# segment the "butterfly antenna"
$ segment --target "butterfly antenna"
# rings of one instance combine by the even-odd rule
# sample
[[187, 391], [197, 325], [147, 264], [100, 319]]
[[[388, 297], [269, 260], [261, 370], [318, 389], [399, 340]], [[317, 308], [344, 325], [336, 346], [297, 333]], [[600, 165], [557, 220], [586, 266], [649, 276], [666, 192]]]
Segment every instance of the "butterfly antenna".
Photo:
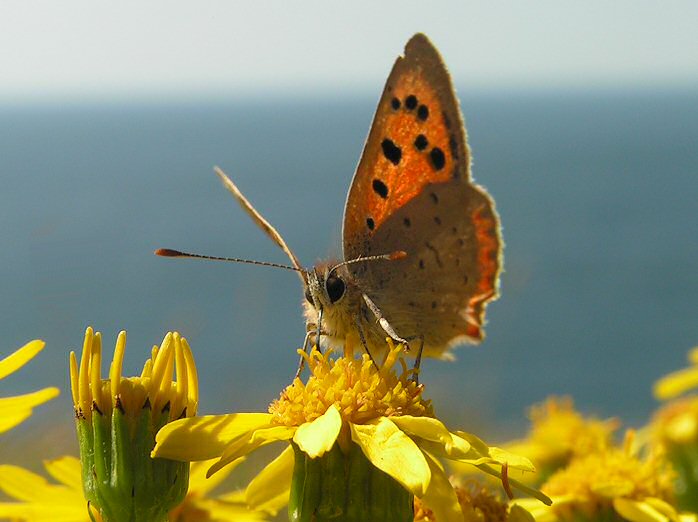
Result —
[[392, 261], [406, 258], [408, 254], [404, 251], [399, 250], [388, 254], [367, 256], [363, 256], [342, 262], [332, 267], [327, 275], [331, 274], [340, 267], [360, 262], [380, 260], [385, 260]]
[[302, 274], [304, 271], [298, 259], [279, 233], [254, 207], [233, 182], [217, 165], [214, 170], [226, 189], [232, 194], [243, 209], [252, 219], [265, 233], [269, 237], [286, 253], [296, 271]]
[[205, 255], [190, 253], [169, 249], [162, 248], [155, 251], [155, 255], [163, 257], [195, 258], [208, 260], [232, 262], [256, 265], [280, 268], [297, 272], [301, 272], [304, 270], [295, 267], [276, 263], [244, 259], [239, 258], [223, 257]]

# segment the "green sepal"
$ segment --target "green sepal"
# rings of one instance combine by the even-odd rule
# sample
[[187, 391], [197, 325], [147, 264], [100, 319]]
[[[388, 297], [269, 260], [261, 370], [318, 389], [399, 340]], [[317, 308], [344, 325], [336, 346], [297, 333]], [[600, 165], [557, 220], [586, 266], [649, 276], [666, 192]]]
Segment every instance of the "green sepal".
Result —
[[77, 419], [77, 429], [81, 453], [83, 485], [86, 499], [101, 514], [103, 522], [167, 522], [168, 512], [182, 501], [187, 493], [189, 477], [189, 463], [153, 458], [149, 456], [155, 444], [155, 434], [169, 419], [169, 409], [154, 414], [147, 402], [136, 415], [126, 413], [117, 405], [108, 417], [94, 410], [90, 419]]
[[337, 443], [331, 450], [321, 457], [313, 459], [302, 452], [298, 446], [292, 443], [295, 460], [289, 504], [289, 521], [294, 522], [363, 522], [369, 520], [396, 522], [411, 522], [414, 518], [412, 494], [391, 477], [373, 466], [367, 459], [358, 445], [352, 443], [345, 454]]

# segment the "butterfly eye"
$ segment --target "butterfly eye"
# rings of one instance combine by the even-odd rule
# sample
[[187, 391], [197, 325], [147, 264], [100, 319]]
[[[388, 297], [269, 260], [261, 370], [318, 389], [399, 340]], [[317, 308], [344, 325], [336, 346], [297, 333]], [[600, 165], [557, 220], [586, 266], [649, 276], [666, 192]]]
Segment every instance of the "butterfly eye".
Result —
[[345, 292], [345, 284], [343, 280], [336, 276], [332, 275], [328, 277], [325, 284], [328, 296], [329, 296], [331, 303], [334, 303], [341, 299]]

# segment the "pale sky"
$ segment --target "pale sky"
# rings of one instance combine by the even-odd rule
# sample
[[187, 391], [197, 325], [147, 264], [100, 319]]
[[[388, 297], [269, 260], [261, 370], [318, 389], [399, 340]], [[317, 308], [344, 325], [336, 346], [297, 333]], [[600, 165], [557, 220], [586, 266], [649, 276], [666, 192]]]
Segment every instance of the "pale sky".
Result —
[[263, 92], [288, 93], [363, 89], [373, 93], [382, 84], [396, 55], [413, 32], [422, 31], [429, 35], [441, 51], [459, 87], [485, 88], [558, 87], [568, 88], [619, 87], [698, 87], [698, 1], [590, 0], [575, 2], [562, 0], [512, 1], [329, 1], [119, 1], [22, 1], [0, 2], [0, 100], [154, 97], [161, 99], [191, 95], [236, 96]]

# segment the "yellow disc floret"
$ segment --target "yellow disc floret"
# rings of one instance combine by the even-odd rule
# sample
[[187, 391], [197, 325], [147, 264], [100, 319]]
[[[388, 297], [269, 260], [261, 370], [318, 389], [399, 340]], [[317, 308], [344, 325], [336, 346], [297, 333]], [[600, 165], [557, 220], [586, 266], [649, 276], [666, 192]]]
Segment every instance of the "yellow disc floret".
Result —
[[[331, 359], [329, 350], [325, 355], [315, 350], [308, 356], [303, 353], [311, 374], [306, 384], [298, 378], [282, 392], [280, 398], [272, 403], [269, 409], [275, 424], [290, 426], [299, 426], [320, 417], [334, 404], [345, 421], [360, 425], [374, 418], [405, 415], [433, 417], [432, 403], [422, 398], [422, 387], [410, 378], [412, 373], [407, 367], [401, 355], [403, 349], [401, 345], [395, 346], [389, 342], [389, 352], [381, 368], [377, 368], [366, 353], [361, 359], [343, 358]], [[399, 361], [402, 372], [398, 375], [394, 368]]]

